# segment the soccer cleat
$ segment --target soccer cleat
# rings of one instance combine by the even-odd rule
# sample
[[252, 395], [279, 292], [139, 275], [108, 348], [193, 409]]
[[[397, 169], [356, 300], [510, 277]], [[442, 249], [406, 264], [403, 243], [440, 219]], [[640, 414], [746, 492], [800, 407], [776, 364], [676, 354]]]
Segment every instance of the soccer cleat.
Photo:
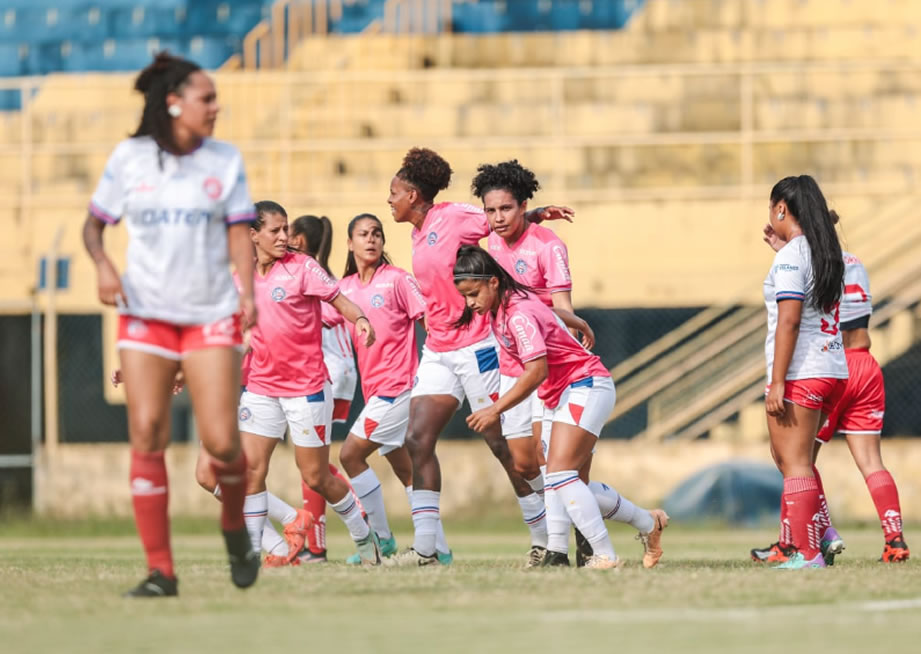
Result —
[[540, 567], [569, 567], [570, 565], [568, 554], [549, 550], [547, 549], [541, 562]]
[[574, 529], [575, 533], [576, 551], [576, 567], [583, 567], [588, 559], [593, 555], [593, 549], [590, 543], [578, 529]]
[[648, 534], [640, 534], [636, 537], [642, 541], [644, 547], [643, 566], [648, 569], [655, 567], [663, 555], [663, 551], [661, 547], [661, 538], [663, 530], [668, 526], [669, 517], [662, 508], [649, 511], [655, 522], [654, 528]]
[[540, 567], [545, 554], [547, 550], [545, 547], [535, 545], [530, 548], [527, 562], [525, 568], [531, 568]]
[[[381, 557], [389, 557], [397, 552], [397, 547], [395, 537], [391, 536], [390, 538], [384, 539], [379, 538]], [[346, 558], [346, 564], [351, 565], [358, 565], [361, 561], [359, 554], [357, 552]]]
[[782, 563], [788, 560], [791, 555], [796, 551], [792, 545], [786, 546], [780, 545], [777, 541], [767, 547], [760, 549], [751, 549], [751, 557], [753, 561], [761, 563]]
[[178, 595], [178, 580], [175, 578], [171, 579], [162, 574], [161, 571], [154, 569], [147, 578], [134, 588], [121, 595], [126, 598], [142, 598], [165, 597], [173, 597]]
[[817, 553], [814, 558], [807, 560], [802, 553], [794, 549], [787, 561], [772, 566], [773, 569], [796, 570], [818, 568], [826, 568], [826, 562], [821, 552]]
[[377, 566], [381, 564], [381, 555], [380, 542], [378, 536], [373, 530], [369, 529], [368, 535], [363, 539], [356, 541], [357, 553], [360, 558], [360, 564], [364, 566]]
[[422, 567], [440, 563], [439, 557], [435, 554], [428, 556], [423, 555], [419, 553], [411, 547], [384, 560], [383, 565], [390, 567]]
[[296, 559], [301, 563], [306, 564], [327, 563], [327, 554], [325, 549], [319, 552], [313, 552], [305, 547], [297, 554]]
[[585, 561], [584, 567], [587, 569], [597, 569], [601, 570], [606, 569], [619, 569], [623, 564], [622, 560], [616, 556], [613, 560], [605, 555], [594, 554]]
[[224, 538], [231, 570], [231, 579], [235, 586], [242, 589], [249, 587], [256, 581], [261, 564], [260, 553], [252, 550], [248, 531], [244, 528], [239, 530], [229, 531], [222, 531]]
[[314, 521], [313, 515], [305, 509], [299, 509], [295, 519], [284, 526], [283, 533], [284, 538], [288, 545], [289, 549], [289, 554], [288, 558], [289, 562], [293, 561], [304, 547], [309, 529], [313, 529]]
[[826, 565], [830, 566], [834, 565], [835, 557], [843, 552], [846, 546], [840, 535], [834, 527], [828, 527], [820, 542], [820, 550], [823, 556]]
[[438, 561], [441, 565], [446, 566], [453, 564], [453, 552], [449, 551], [446, 553], [438, 551], [436, 554]]
[[286, 556], [267, 554], [263, 562], [263, 568], [274, 568], [290, 566], [298, 566], [302, 562], [296, 557], [291, 560]]
[[910, 554], [909, 549], [901, 534], [900, 535], [886, 542], [880, 561], [886, 563], [901, 562], [908, 561]]

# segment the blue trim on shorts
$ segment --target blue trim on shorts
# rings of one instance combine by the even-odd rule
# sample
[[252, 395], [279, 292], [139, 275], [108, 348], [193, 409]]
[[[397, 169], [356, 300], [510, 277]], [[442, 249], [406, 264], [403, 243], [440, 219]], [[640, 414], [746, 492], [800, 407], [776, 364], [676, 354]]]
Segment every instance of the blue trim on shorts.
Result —
[[324, 402], [325, 398], [323, 389], [317, 393], [311, 394], [306, 396], [307, 402], [311, 403]]
[[378, 395], [380, 396], [374, 396], [381, 400], [387, 403], [393, 404], [395, 402], [396, 396], [382, 396]]
[[574, 382], [570, 384], [570, 388], [586, 387], [591, 388], [593, 387], [593, 377], [587, 377], [587, 378]]
[[490, 371], [499, 369], [499, 359], [497, 349], [493, 346], [489, 346], [489, 347], [474, 351], [475, 353], [480, 374]]

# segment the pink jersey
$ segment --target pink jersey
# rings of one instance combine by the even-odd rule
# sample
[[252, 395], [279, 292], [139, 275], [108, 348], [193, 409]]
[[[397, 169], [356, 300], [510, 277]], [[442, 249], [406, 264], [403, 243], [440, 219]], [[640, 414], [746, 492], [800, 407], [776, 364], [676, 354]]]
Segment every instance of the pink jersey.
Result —
[[252, 331], [250, 343], [252, 351], [247, 387], [251, 392], [272, 397], [293, 397], [315, 393], [321, 390], [328, 377], [321, 346], [321, 302], [331, 302], [339, 293], [339, 287], [313, 258], [299, 253], [289, 253], [276, 262], [265, 277], [254, 274], [254, 295], [259, 319]]
[[418, 363], [418, 355], [415, 335], [414, 322], [425, 314], [426, 304], [415, 280], [409, 273], [392, 265], [381, 264], [367, 284], [363, 284], [357, 274], [350, 275], [340, 282], [342, 293], [361, 308], [370, 321], [375, 331], [377, 341], [369, 348], [364, 347], [356, 338], [354, 325], [348, 324], [355, 346], [365, 403], [375, 396], [394, 397], [411, 388]]
[[[528, 227], [516, 243], [510, 246], [503, 238], [494, 232], [488, 236], [488, 250], [498, 263], [518, 281], [536, 290], [539, 299], [552, 308], [552, 292], [571, 291], [572, 287], [567, 248], [561, 239], [551, 230], [533, 223], [528, 223]], [[519, 376], [522, 370], [521, 366], [502, 351], [500, 355], [500, 374], [508, 376]]]
[[549, 409], [556, 407], [565, 388], [575, 382], [591, 377], [610, 377], [610, 373], [598, 357], [587, 350], [576, 340], [556, 315], [534, 295], [523, 297], [512, 294], [507, 309], [500, 306], [498, 313], [492, 320], [492, 327], [501, 348], [520, 364], [543, 357], [547, 358], [548, 376], [538, 389], [538, 396]]
[[476, 244], [491, 232], [484, 211], [469, 204], [439, 203], [430, 209], [420, 230], [414, 229], [412, 235], [412, 259], [414, 275], [427, 305], [426, 318], [428, 333], [425, 346], [435, 352], [453, 351], [481, 341], [489, 336], [489, 324], [486, 317], [475, 315], [470, 325], [462, 329], [454, 328], [453, 324], [461, 315], [465, 306], [465, 301], [453, 284], [453, 270], [459, 246]]

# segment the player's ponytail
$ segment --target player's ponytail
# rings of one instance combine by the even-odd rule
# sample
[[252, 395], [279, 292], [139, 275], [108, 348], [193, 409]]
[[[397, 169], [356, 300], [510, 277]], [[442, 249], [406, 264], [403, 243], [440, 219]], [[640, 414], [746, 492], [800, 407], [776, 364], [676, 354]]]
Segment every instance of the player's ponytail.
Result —
[[314, 258], [328, 274], [333, 276], [328, 264], [332, 243], [332, 237], [333, 233], [331, 221], [325, 216], [304, 215], [295, 219], [291, 225], [291, 234], [292, 238], [303, 234], [306, 241], [306, 254]]
[[[386, 245], [386, 240], [382, 224], [380, 220], [376, 215], [368, 213], [363, 213], [355, 216], [349, 223], [347, 229], [348, 240], [352, 239], [354, 229], [358, 222], [362, 220], [371, 220], [376, 222], [381, 232], [382, 245]], [[358, 272], [357, 264], [353, 252], [349, 251], [347, 254], [345, 270], [343, 274], [343, 278]], [[383, 263], [390, 265], [392, 263], [386, 253], [382, 251], [380, 259], [377, 264], [378, 267]]]
[[[474, 245], [465, 245], [458, 248], [456, 261], [453, 270], [453, 277], [455, 285], [461, 281], [470, 280], [487, 281], [494, 277], [498, 280], [498, 290], [500, 303], [503, 307], [507, 307], [512, 295], [516, 294], [524, 297], [534, 292], [532, 288], [517, 281], [487, 252], [478, 246]], [[462, 315], [452, 324], [456, 329], [468, 326], [473, 319], [474, 311], [465, 305]]]
[[787, 177], [781, 180], [772, 188], [770, 199], [772, 206], [781, 200], [785, 202], [790, 214], [797, 220], [809, 245], [811, 252], [814, 282], [813, 299], [815, 308], [826, 313], [831, 313], [841, 297], [844, 283], [844, 266], [841, 248], [835, 226], [835, 220], [828, 208], [826, 200], [815, 180], [809, 175]]
[[171, 94], [181, 95], [190, 75], [201, 70], [199, 65], [164, 51], [156, 54], [152, 62], [138, 74], [133, 88], [144, 95], [144, 105], [140, 122], [132, 137], [151, 136], [164, 151], [178, 153], [172, 127], [172, 118], [168, 112], [167, 96]]

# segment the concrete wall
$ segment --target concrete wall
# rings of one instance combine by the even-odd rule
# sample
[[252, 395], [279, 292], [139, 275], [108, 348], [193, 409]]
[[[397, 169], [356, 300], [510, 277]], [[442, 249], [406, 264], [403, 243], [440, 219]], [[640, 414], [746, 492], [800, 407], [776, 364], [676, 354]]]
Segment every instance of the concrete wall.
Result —
[[[40, 514], [77, 518], [92, 515], [130, 515], [131, 509], [128, 482], [128, 445], [62, 445], [53, 457], [43, 453], [36, 471], [36, 507]], [[708, 442], [647, 446], [631, 442], [601, 442], [591, 477], [607, 482], [638, 503], [648, 506], [656, 505], [678, 483], [701, 467], [735, 458], [771, 462], [766, 443], [737, 444]], [[515, 515], [518, 509], [504, 474], [483, 443], [450, 441], [438, 445], [444, 480], [442, 512], [447, 517], [488, 512]], [[832, 514], [839, 520], [877, 520], [874, 506], [843, 440], [837, 440], [823, 449], [820, 464]], [[193, 475], [198, 446], [178, 445], [169, 449], [168, 464], [170, 475], [171, 510], [174, 515], [198, 515], [212, 518], [218, 513], [215, 500], [196, 485]], [[904, 517], [908, 521], [921, 521], [921, 443], [915, 439], [884, 440], [884, 458], [899, 485]], [[299, 479], [290, 448], [277, 449], [269, 478], [269, 489], [293, 504], [300, 502]], [[371, 462], [382, 482], [388, 509], [395, 515], [407, 517], [408, 509], [404, 492], [381, 458], [373, 455]], [[337, 460], [337, 446], [332, 457]]]

